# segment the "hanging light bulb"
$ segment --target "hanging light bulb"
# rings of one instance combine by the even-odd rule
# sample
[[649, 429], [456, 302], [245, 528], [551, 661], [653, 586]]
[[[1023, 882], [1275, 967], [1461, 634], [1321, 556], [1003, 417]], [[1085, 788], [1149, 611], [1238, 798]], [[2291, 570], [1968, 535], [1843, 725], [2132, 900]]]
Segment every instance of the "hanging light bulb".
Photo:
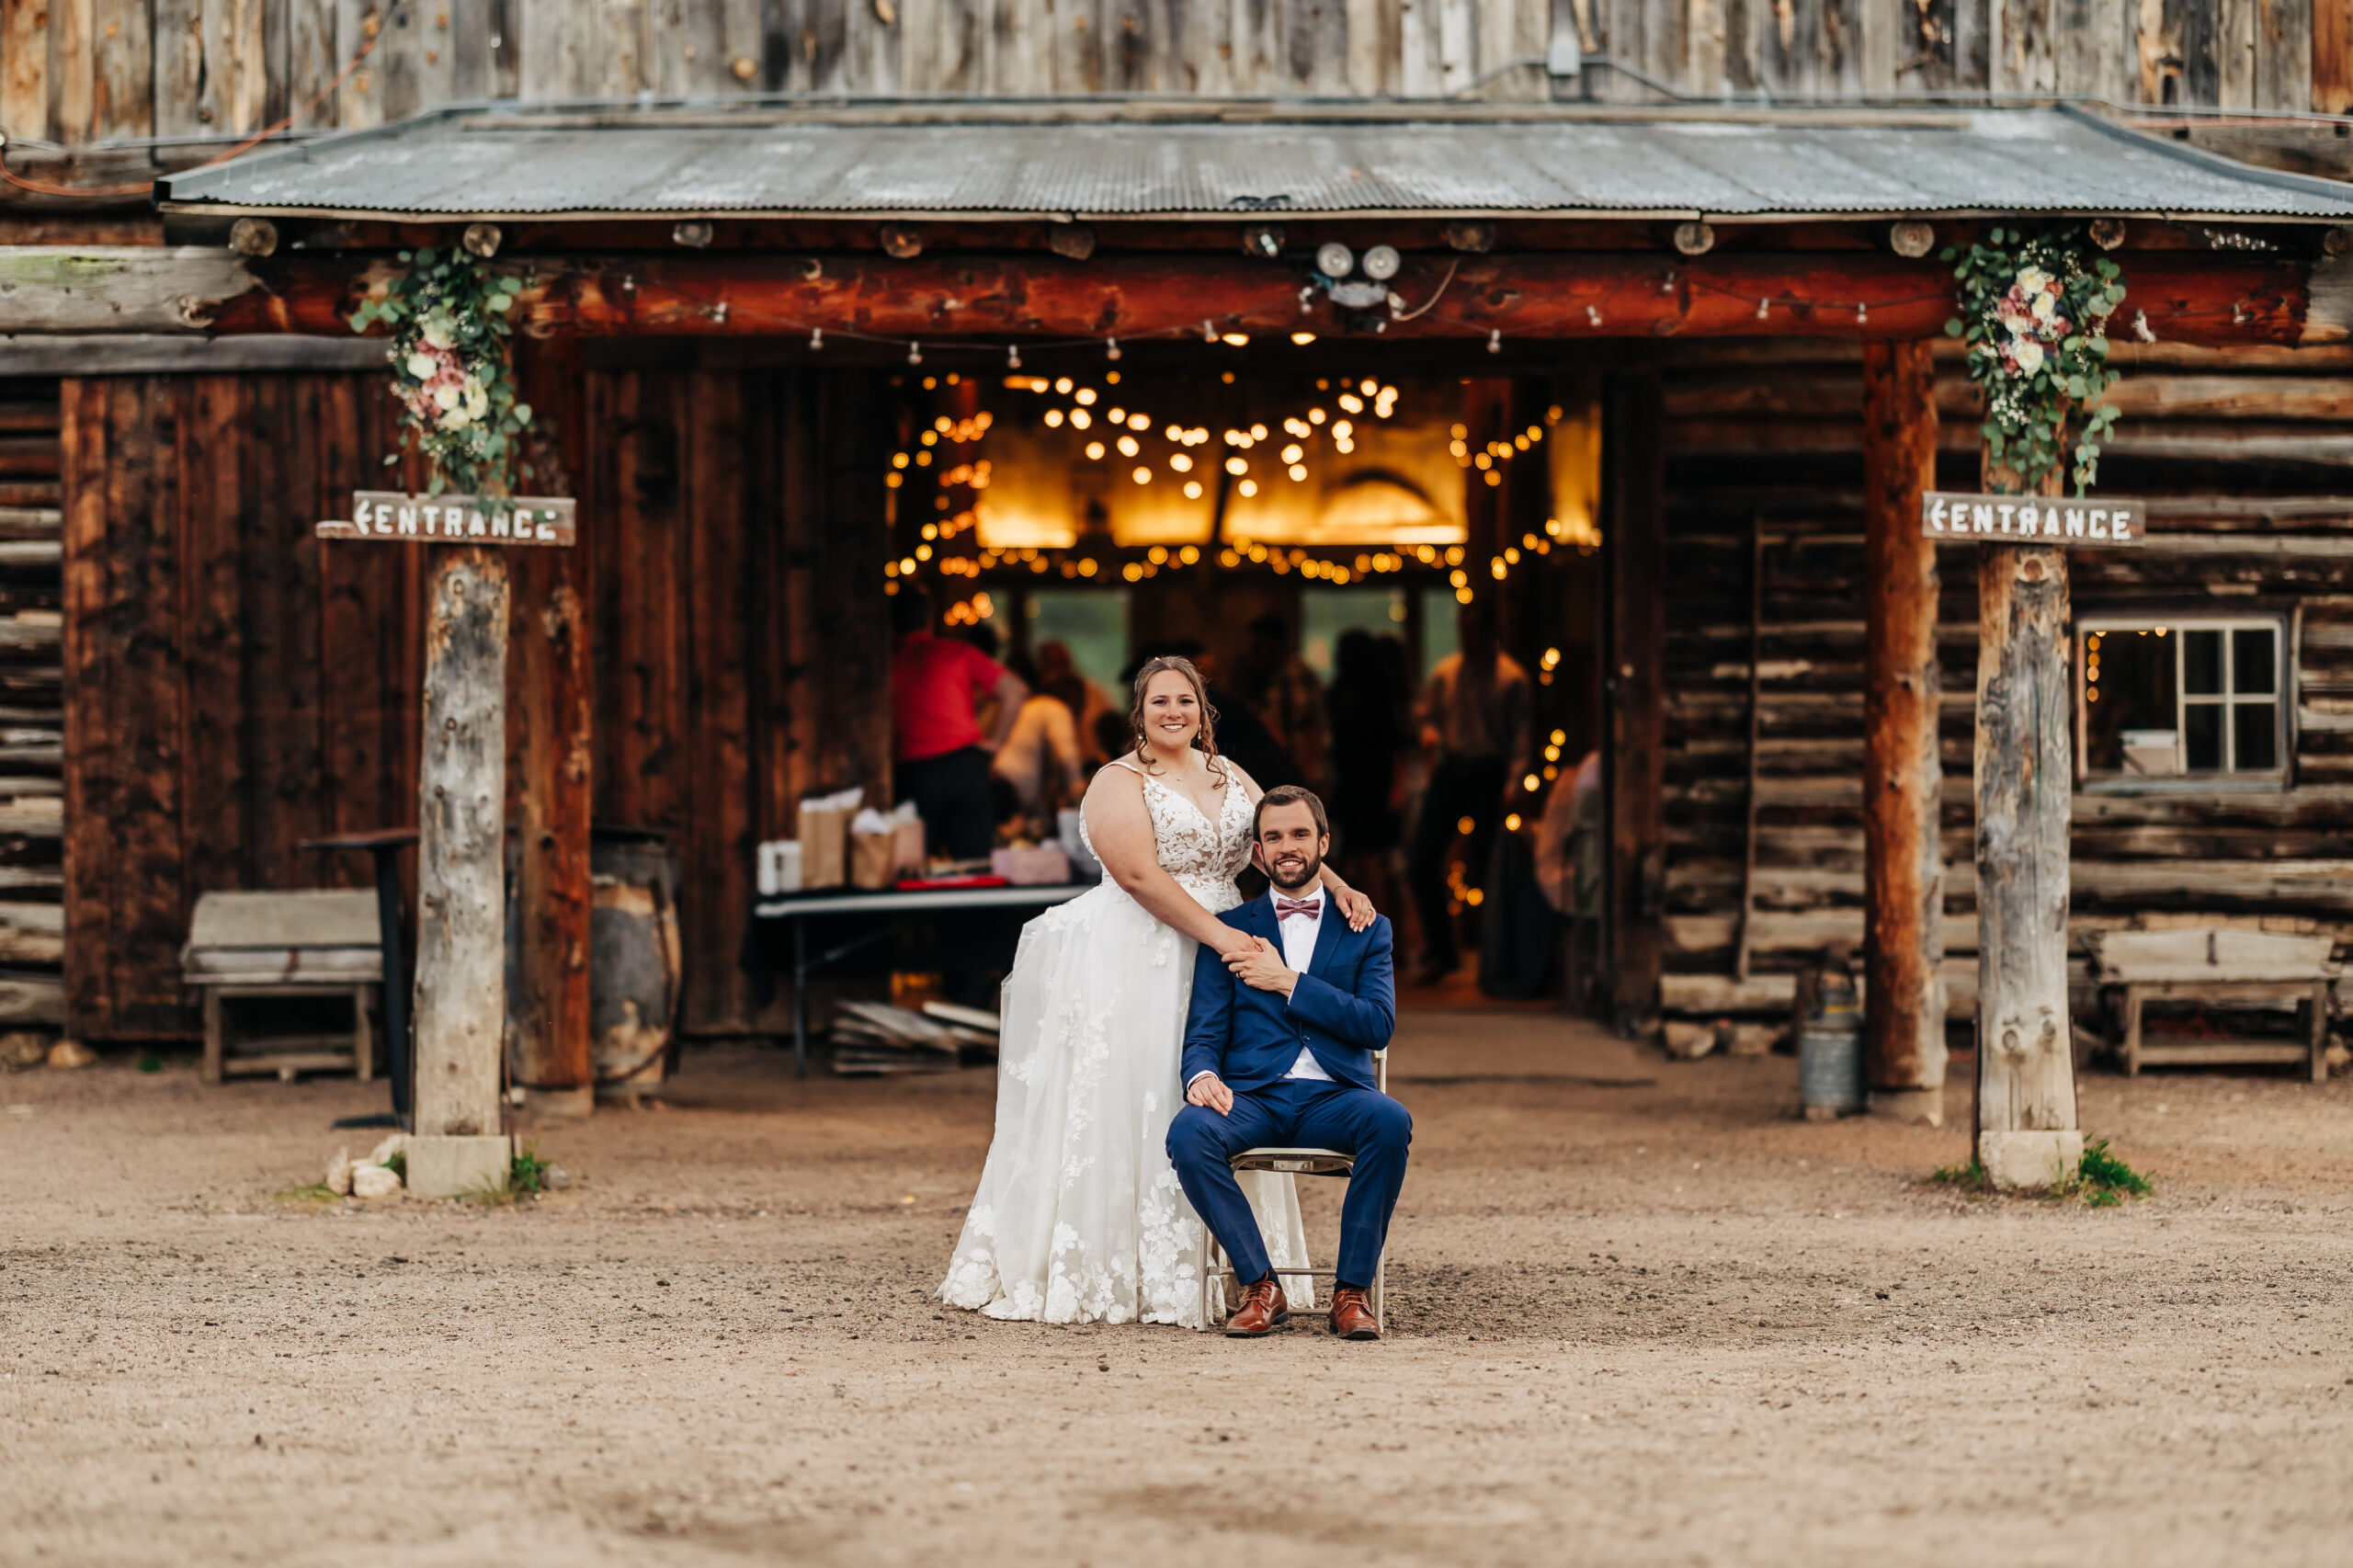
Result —
[[1008, 369], [1017, 369], [1021, 368], [1022, 363], [1019, 354], [1017, 345], [1010, 345], [1008, 348]]
[[824, 346], [822, 327], [813, 328], [808, 347], [813, 352], [822, 351]]
[[1487, 351], [1492, 354], [1499, 354], [1501, 350], [1501, 337], [1499, 329], [1492, 329], [1487, 346]]
[[1205, 319], [1202, 323], [1203, 338], [1206, 343], [1214, 344], [1219, 341], [1219, 334], [1213, 323]]
[[919, 341], [911, 340], [908, 350], [907, 363], [911, 365], [920, 364], [922, 360]]
[[1115, 338], [1107, 338], [1107, 359], [1117, 362], [1121, 357], [1121, 351]]
[[1858, 303], [1856, 318], [1858, 324], [1866, 324], [1868, 321], [1868, 306], [1867, 301]]

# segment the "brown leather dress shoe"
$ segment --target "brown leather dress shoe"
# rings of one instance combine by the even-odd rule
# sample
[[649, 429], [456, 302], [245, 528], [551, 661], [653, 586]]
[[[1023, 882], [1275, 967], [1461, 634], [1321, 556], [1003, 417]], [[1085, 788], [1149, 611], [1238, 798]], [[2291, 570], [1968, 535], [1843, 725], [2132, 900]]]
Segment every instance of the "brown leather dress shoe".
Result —
[[1336, 1287], [1333, 1295], [1329, 1316], [1330, 1332], [1347, 1340], [1376, 1340], [1382, 1337], [1376, 1319], [1369, 1305], [1368, 1292], [1360, 1288]]
[[1263, 1337], [1290, 1320], [1287, 1300], [1278, 1283], [1271, 1277], [1245, 1288], [1241, 1307], [1228, 1319], [1224, 1331], [1228, 1337]]

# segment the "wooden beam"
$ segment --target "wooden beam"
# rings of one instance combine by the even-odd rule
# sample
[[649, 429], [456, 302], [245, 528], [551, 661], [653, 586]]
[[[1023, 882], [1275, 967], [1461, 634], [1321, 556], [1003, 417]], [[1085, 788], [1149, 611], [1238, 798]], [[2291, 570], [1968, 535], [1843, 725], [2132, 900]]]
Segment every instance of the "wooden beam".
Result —
[[[902, 262], [870, 255], [722, 252], [688, 256], [515, 258], [535, 279], [517, 307], [527, 333], [724, 337], [863, 334], [896, 340], [964, 335], [1148, 338], [1198, 334], [1206, 317], [1223, 332], [1340, 331], [1326, 302], [1300, 303], [1301, 275], [1281, 265], [1199, 254], [1103, 255], [1085, 263], [1031, 255], [941, 252]], [[1867, 253], [1711, 254], [1698, 258], [1597, 252], [1410, 258], [1395, 290], [1424, 315], [1390, 324], [1384, 338], [1582, 340], [1673, 336], [1909, 340], [1938, 335], [1951, 310], [1951, 280], [1941, 264]], [[398, 266], [388, 259], [290, 254], [255, 260], [201, 248], [99, 250], [25, 247], [1, 264], [0, 333], [343, 333], [357, 299], [387, 287]], [[2353, 323], [2353, 260], [2191, 253], [2137, 253], [2129, 257], [2120, 336], [2145, 328], [2162, 342], [2290, 346], [2344, 342]]]
[[[511, 562], [514, 597], [507, 697], [510, 816], [518, 824], [517, 868], [521, 953], [517, 966], [521, 993], [512, 1012], [518, 1040], [517, 1076], [540, 1109], [586, 1115], [593, 1104], [589, 986], [593, 723], [593, 671], [585, 577], [590, 553], [576, 548], [520, 551]], [[587, 438], [577, 339], [518, 343], [516, 358], [519, 389], [537, 416], [527, 449], [533, 470], [527, 487], [531, 494], [575, 495]]]
[[1935, 542], [1921, 537], [1919, 494], [1934, 485], [1937, 426], [1934, 369], [1927, 341], [1869, 345], [1865, 350], [1866, 617], [1865, 755], [1863, 782], [1865, 854], [1866, 1078], [1874, 1108], [1932, 1126], [1941, 1125], [1945, 1051], [1941, 973], [1943, 888], [1938, 806], [1942, 778], [1938, 733], [1940, 692], [1936, 631], [1940, 585]]
[[509, 618], [508, 566], [503, 556], [472, 548], [451, 551], [438, 562], [430, 585], [418, 811], [420, 903], [415, 987], [415, 1128], [407, 1151], [409, 1186], [422, 1196], [447, 1197], [505, 1181], [502, 1095], [505, 1014], [505, 697]]
[[2311, 108], [2318, 113], [2339, 115], [2353, 111], [2353, 0], [2313, 0], [2311, 27]]
[[1613, 382], [1607, 413], [1605, 488], [1609, 497], [1604, 540], [1608, 583], [1608, 666], [1604, 683], [1609, 722], [1605, 774], [1609, 830], [1607, 911], [1611, 1010], [1620, 1026], [1636, 1025], [1656, 1015], [1664, 949], [1665, 902], [1664, 798], [1665, 574], [1661, 382], [1654, 371], [1624, 373]]
[[[2075, 1103], [2066, 958], [2070, 888], [2068, 834], [2073, 771], [2068, 567], [2064, 551], [2045, 547], [1977, 546], [1980, 617], [1974, 772], [1979, 954], [1977, 1153], [1989, 1178], [2001, 1187], [2047, 1187], [2073, 1175], [2083, 1150]], [[2045, 492], [2057, 494], [2063, 473], [2054, 470]]]

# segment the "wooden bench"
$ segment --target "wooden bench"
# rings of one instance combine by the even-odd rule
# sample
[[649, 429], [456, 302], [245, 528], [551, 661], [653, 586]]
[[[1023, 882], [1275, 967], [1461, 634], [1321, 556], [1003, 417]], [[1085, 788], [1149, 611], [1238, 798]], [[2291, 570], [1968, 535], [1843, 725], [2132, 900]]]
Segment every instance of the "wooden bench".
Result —
[[[2127, 1075], [2137, 1075], [2143, 1065], [2277, 1063], [2308, 1062], [2313, 1082], [2325, 1081], [2330, 990], [2341, 969], [2331, 960], [2333, 937], [2251, 932], [2220, 928], [2091, 933], [2087, 938], [2097, 983], [2122, 990], [2121, 1053]], [[2171, 1040], [2154, 1043], [2143, 1040], [2143, 1006], [2153, 997], [2224, 1004], [2299, 1003], [2309, 1011], [2304, 1040], [2246, 1039]]]
[[[370, 1019], [371, 994], [381, 990], [382, 969], [376, 894], [369, 891], [309, 890], [286, 892], [214, 892], [199, 896], [182, 953], [184, 983], [201, 993], [204, 1033], [201, 1075], [206, 1083], [220, 1083], [225, 1076], [275, 1074], [287, 1082], [305, 1071], [351, 1071], [363, 1082], [375, 1074], [376, 1040]], [[236, 1053], [227, 1037], [224, 1002], [252, 997], [314, 997], [339, 993], [349, 995], [355, 1021], [349, 1033], [269, 1036], [265, 1050]]]

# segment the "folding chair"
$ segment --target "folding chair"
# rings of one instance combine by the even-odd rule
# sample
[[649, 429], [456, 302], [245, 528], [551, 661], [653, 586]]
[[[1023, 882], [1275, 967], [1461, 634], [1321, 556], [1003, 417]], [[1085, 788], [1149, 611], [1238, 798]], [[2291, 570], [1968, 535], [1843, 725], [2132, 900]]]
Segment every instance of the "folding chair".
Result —
[[[1252, 1171], [1306, 1176], [1352, 1177], [1355, 1155], [1328, 1148], [1252, 1147], [1232, 1156], [1229, 1166], [1237, 1173]], [[1222, 1308], [1225, 1301], [1224, 1282], [1235, 1274], [1220, 1244], [1204, 1222], [1199, 1326], [1204, 1333], [1224, 1318], [1224, 1312], [1212, 1316], [1212, 1301]], [[1370, 1289], [1370, 1303], [1377, 1327], [1385, 1335], [1385, 1245]], [[1290, 1268], [1277, 1263], [1274, 1273], [1337, 1281], [1336, 1268]], [[1386, 1049], [1373, 1052], [1377, 1088], [1386, 1094]]]

